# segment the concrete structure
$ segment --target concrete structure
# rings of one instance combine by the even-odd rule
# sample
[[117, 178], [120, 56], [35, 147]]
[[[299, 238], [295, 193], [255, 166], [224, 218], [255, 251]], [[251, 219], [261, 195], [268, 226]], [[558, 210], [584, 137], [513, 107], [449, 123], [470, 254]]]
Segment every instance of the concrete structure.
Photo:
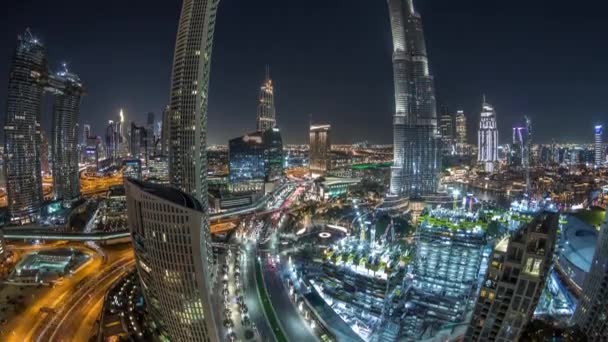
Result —
[[8, 200], [8, 212], [11, 223], [29, 223], [38, 219], [43, 198], [42, 193], [42, 181], [40, 159], [41, 131], [40, 123], [42, 98], [45, 84], [48, 78], [48, 69], [45, 49], [41, 42], [32, 35], [28, 29], [24, 34], [18, 36], [17, 47], [13, 55], [10, 68], [4, 131], [4, 153], [3, 158]]
[[414, 9], [413, 0], [388, 0], [388, 4], [391, 23], [393, 42], [393, 62], [395, 97], [395, 113], [393, 121], [393, 135], [394, 163], [392, 169], [390, 190], [391, 194], [401, 196], [419, 196], [435, 192], [438, 186], [438, 181], [441, 165], [439, 133], [437, 129], [436, 104], [433, 77], [430, 73], [421, 17]]
[[495, 112], [493, 106], [487, 103], [484, 96], [478, 133], [478, 162], [484, 165], [485, 172], [494, 172], [495, 164], [498, 160], [498, 132]]
[[492, 341], [503, 342], [519, 340], [522, 330], [532, 318], [553, 262], [553, 255], [555, 247], [555, 242], [559, 221], [559, 214], [543, 212], [509, 238], [505, 238], [497, 244], [490, 258], [490, 263], [474, 310], [472, 319], [466, 334], [465, 341]]
[[273, 83], [270, 77], [268, 66], [266, 72], [266, 76], [264, 81], [261, 87], [259, 97], [257, 119], [257, 131], [264, 132], [275, 127], [276, 125], [276, 111], [275, 107], [274, 96]]
[[310, 138], [309, 159], [309, 167], [311, 175], [316, 176], [324, 176], [331, 168], [331, 139], [330, 134], [331, 130], [331, 126], [327, 124], [319, 124], [317, 125], [311, 125], [309, 134]]
[[587, 335], [588, 341], [604, 341], [608, 340], [608, 300], [608, 223], [604, 223], [601, 228], [596, 245], [595, 253], [591, 264], [591, 268], [585, 280], [583, 288], [583, 294], [576, 311], [573, 320]]
[[190, 341], [221, 341], [215, 315], [220, 315], [212, 309], [213, 283], [215, 274], [208, 222], [207, 211], [196, 198], [176, 189], [132, 180], [125, 180], [127, 199], [128, 217], [136, 259], [136, 265], [150, 318], [159, 327], [161, 334], [171, 341], [183, 342]]
[[171, 184], [175, 187], [197, 198], [206, 209], [207, 205], [207, 148], [207, 121], [208, 91], [213, 40], [213, 36], [219, 0], [184, 0], [182, 7], [176, 41], [173, 64], [170, 105], [171, 129], [169, 155], [169, 169]]
[[64, 63], [64, 69], [50, 78], [50, 90], [55, 94], [53, 106], [51, 144], [52, 150], [53, 190], [55, 199], [71, 200], [80, 196], [80, 183], [78, 163], [79, 159], [78, 152], [78, 124], [81, 98], [85, 91], [81, 81], [78, 76], [70, 72]]

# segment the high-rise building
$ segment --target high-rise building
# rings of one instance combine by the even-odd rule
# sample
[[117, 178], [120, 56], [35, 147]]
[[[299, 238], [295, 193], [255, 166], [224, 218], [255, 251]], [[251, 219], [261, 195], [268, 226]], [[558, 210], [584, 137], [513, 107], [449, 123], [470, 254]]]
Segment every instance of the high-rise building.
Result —
[[86, 144], [88, 140], [88, 139], [91, 135], [91, 125], [87, 124], [84, 124], [83, 127], [83, 144]]
[[195, 197], [207, 208], [207, 151], [206, 153], [208, 92], [214, 28], [219, 0], [184, 0], [179, 23], [174, 56], [170, 105], [171, 124], [169, 162], [171, 184], [181, 190]]
[[153, 133], [143, 126], [138, 126], [132, 121], [130, 131], [130, 154], [133, 159], [143, 159], [147, 163], [148, 158], [151, 154], [148, 144], [149, 144], [148, 133]]
[[207, 228], [208, 210], [196, 198], [174, 188], [128, 179], [125, 183], [128, 217], [136, 260], [136, 266], [150, 319], [158, 326], [161, 335], [167, 340], [179, 342], [196, 341], [220, 342], [217, 311], [212, 304], [214, 271], [211, 241]]
[[111, 160], [113, 164], [119, 159], [118, 154], [118, 141], [117, 124], [113, 120], [109, 120], [108, 125], [106, 128], [105, 140], [105, 144], [106, 158]]
[[437, 128], [436, 103], [433, 78], [430, 73], [421, 17], [414, 9], [413, 0], [388, 0], [388, 4], [393, 38], [393, 62], [395, 97], [395, 114], [393, 122], [394, 154], [394, 161], [391, 174], [391, 184], [390, 189], [392, 194], [414, 197], [432, 193], [437, 190], [441, 161], [439, 135]]
[[[416, 233], [416, 251], [413, 263], [413, 280], [406, 305], [408, 311], [403, 321], [403, 326], [409, 338], [413, 340], [420, 340], [424, 336], [429, 337], [441, 330], [447, 325], [455, 325], [463, 322], [467, 313], [470, 298], [474, 293], [479, 277], [483, 249], [487, 243], [485, 233], [481, 227], [462, 228], [454, 229], [444, 224], [448, 220], [436, 220], [426, 219], [421, 222]], [[450, 211], [446, 215], [454, 215]], [[460, 223], [454, 223], [457, 227]]]
[[[146, 145], [145, 143], [146, 151], [146, 156], [149, 157], [154, 154], [154, 149], [157, 137], [156, 138], [155, 132], [156, 128], [155, 127], [156, 120], [155, 119], [155, 115], [152, 111], [147, 114], [147, 119], [145, 128], [146, 140]], [[146, 162], [147, 164], [147, 157]]]
[[521, 228], [512, 236], [505, 238], [496, 245], [491, 256], [485, 279], [480, 290], [474, 310], [472, 319], [466, 334], [465, 341], [495, 341], [499, 342], [518, 341], [523, 329], [532, 318], [553, 262], [553, 255], [555, 247], [555, 242], [560, 216], [556, 213], [543, 212], [535, 217], [532, 221]]
[[594, 141], [595, 163], [598, 166], [603, 164], [604, 160], [603, 134], [603, 126], [601, 125], [596, 125], [595, 128]]
[[41, 134], [40, 157], [41, 170], [44, 175], [49, 175], [51, 172], [51, 160], [49, 154], [50, 154], [48, 137], [45, 130], [41, 128], [40, 132]]
[[235, 193], [250, 192], [255, 192], [263, 190], [265, 178], [265, 146], [262, 132], [256, 132], [229, 140], [229, 185], [230, 191]]
[[591, 264], [591, 268], [585, 279], [583, 287], [582, 295], [575, 313], [573, 320], [581, 329], [587, 333], [587, 337], [589, 341], [604, 341], [608, 340], [608, 268], [608, 223], [604, 222], [601, 227], [596, 244], [595, 253]]
[[323, 176], [331, 169], [331, 141], [330, 136], [331, 126], [327, 124], [319, 124], [317, 125], [311, 125], [309, 135], [310, 135], [309, 156], [309, 167], [311, 175], [316, 176]]
[[496, 118], [496, 114], [493, 106], [487, 103], [484, 97], [480, 119], [480, 124], [478, 132], [478, 162], [483, 164], [486, 172], [493, 172], [495, 164], [498, 160], [498, 132]]
[[46, 52], [42, 43], [27, 30], [23, 34], [18, 36], [17, 47], [13, 55], [10, 68], [4, 131], [4, 170], [6, 179], [8, 202], [8, 213], [12, 223], [28, 223], [34, 221], [38, 218], [43, 198], [40, 158], [41, 127], [40, 126], [42, 97], [48, 76], [48, 70]]
[[283, 153], [282, 140], [280, 132], [276, 127], [262, 132], [259, 131], [229, 140], [229, 188], [231, 192], [236, 193], [256, 192], [264, 189], [265, 183], [271, 183], [276, 181], [283, 176]]
[[458, 154], [462, 155], [466, 154], [467, 150], [467, 129], [466, 118], [465, 114], [463, 110], [458, 110], [455, 117], [455, 131], [456, 149]]
[[117, 154], [118, 158], [128, 158], [130, 151], [129, 145], [130, 143], [130, 138], [129, 140], [125, 131], [129, 129], [125, 116], [123, 109], [120, 109], [118, 119], [115, 123], [116, 127], [117, 147]]
[[281, 178], [284, 174], [284, 165], [282, 136], [279, 129], [276, 127], [263, 132], [263, 137], [265, 148], [265, 174], [266, 182], [274, 182]]
[[161, 155], [168, 156], [169, 152], [170, 142], [171, 124], [170, 107], [167, 105], [163, 112], [162, 122], [161, 129]]
[[448, 107], [442, 107], [442, 113], [440, 119], [440, 132], [442, 143], [442, 148], [445, 153], [451, 154], [454, 150], [454, 144], [455, 140], [454, 133], [454, 120], [453, 116], [449, 111]]
[[257, 119], [257, 131], [263, 132], [272, 128], [276, 127], [276, 113], [274, 100], [274, 96], [273, 83], [270, 77], [268, 66], [266, 72], [266, 76], [264, 81], [261, 87], [259, 97]]
[[55, 94], [53, 109], [51, 143], [52, 148], [53, 190], [55, 199], [71, 200], [80, 196], [80, 189], [78, 159], [78, 122], [81, 98], [85, 90], [78, 76], [70, 72], [64, 63], [63, 69], [50, 78], [50, 84]]

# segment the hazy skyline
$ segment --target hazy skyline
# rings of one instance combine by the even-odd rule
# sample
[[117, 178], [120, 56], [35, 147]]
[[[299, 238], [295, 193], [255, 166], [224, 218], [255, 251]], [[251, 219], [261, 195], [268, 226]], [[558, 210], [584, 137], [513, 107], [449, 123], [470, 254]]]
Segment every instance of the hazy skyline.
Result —
[[[308, 119], [331, 123], [334, 142], [345, 143], [364, 140], [390, 144], [392, 135], [393, 92], [389, 19], [385, 1], [312, 0], [304, 3], [289, 3], [277, 0], [250, 2], [223, 0], [219, 8], [210, 81], [209, 144], [226, 144], [228, 139], [255, 129], [257, 98], [266, 63], [270, 65], [275, 88], [277, 120], [287, 143], [306, 143]], [[592, 142], [594, 124], [608, 124], [606, 90], [608, 47], [600, 43], [608, 32], [602, 17], [606, 4], [585, 0], [574, 5], [565, 1], [515, 1], [504, 3], [470, 0], [458, 1], [418, 0], [415, 5], [424, 18], [431, 68], [435, 77], [438, 105], [466, 111], [469, 127], [469, 142], [474, 143], [483, 92], [496, 109], [501, 142], [510, 141], [511, 127], [528, 115], [533, 119], [535, 142], [548, 142], [553, 138], [559, 141]], [[140, 0], [125, 3], [115, 0], [98, 3], [84, 3], [73, 0], [59, 0], [52, 2], [10, 0], [0, 23], [3, 44], [0, 54], [0, 99], [5, 107], [9, 64], [16, 42], [16, 36], [28, 26], [45, 43], [52, 69], [58, 69], [60, 60], [68, 62], [71, 69], [81, 77], [88, 91], [82, 102], [81, 123], [91, 123], [94, 133], [102, 134], [108, 119], [124, 107], [128, 119], [143, 123], [147, 112], [155, 112], [158, 120], [168, 100], [171, 66], [180, 2], [151, 3]], [[45, 127], [50, 123], [50, 103], [46, 101]]]

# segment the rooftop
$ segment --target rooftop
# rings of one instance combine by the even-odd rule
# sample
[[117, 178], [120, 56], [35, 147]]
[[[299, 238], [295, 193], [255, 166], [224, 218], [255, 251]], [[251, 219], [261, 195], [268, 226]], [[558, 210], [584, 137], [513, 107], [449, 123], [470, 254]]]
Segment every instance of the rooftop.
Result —
[[203, 210], [202, 206], [198, 200], [192, 196], [185, 193], [177, 189], [152, 183], [144, 182], [133, 179], [128, 179], [129, 182], [137, 186], [142, 190], [155, 196], [168, 201], [187, 208], [199, 211]]

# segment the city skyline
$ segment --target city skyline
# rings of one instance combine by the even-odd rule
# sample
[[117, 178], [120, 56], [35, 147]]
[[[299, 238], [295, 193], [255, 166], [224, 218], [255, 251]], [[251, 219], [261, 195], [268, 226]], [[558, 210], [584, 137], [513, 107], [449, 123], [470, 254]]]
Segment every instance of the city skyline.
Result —
[[[550, 341], [583, 342], [608, 339], [606, 292], [608, 269], [608, 172], [602, 119], [593, 117], [594, 137], [583, 117], [565, 117], [568, 110], [601, 105], [602, 95], [589, 102], [587, 96], [602, 88], [592, 81], [578, 82], [569, 72], [590, 67], [575, 44], [562, 37], [569, 50], [553, 51], [528, 21], [543, 13], [543, 37], [561, 12], [549, 6], [540, 7], [466, 0], [440, 4], [439, 0], [320, 1], [297, 2], [217, 0], [182, 0], [178, 9], [168, 2], [146, 4], [141, 0], [100, 5], [78, 6], [71, 0], [56, 0], [51, 8], [41, 4], [13, 5], [27, 13], [48, 9], [45, 14], [20, 16], [41, 25], [51, 17], [54, 27], [26, 29], [8, 41], [13, 48], [9, 64], [0, 182], [0, 336], [1, 342], [114, 340], [194, 342], [277, 341], [370, 342], [449, 341]], [[572, 6], [568, 29], [588, 31]], [[586, 144], [556, 144], [558, 138], [567, 141], [584, 129]], [[265, 60], [265, 77], [254, 76], [253, 66]], [[575, 55], [575, 61], [560, 69], [559, 80], [551, 70]], [[540, 103], [550, 121], [529, 111]], [[60, 40], [44, 40], [47, 32], [59, 33]], [[125, 27], [117, 19], [125, 14], [133, 20]], [[56, 55], [57, 50], [74, 58], [75, 64]], [[87, 57], [86, 47], [95, 47], [96, 56]], [[86, 29], [79, 30], [81, 20], [91, 18]], [[594, 76], [601, 76], [602, 64], [596, 64]], [[542, 144], [547, 131], [552, 144]], [[55, 18], [55, 6], [65, 10]], [[161, 76], [168, 65], [171, 77]], [[308, 130], [308, 143], [299, 139]], [[468, 109], [469, 96], [477, 105]], [[173, 54], [165, 61], [165, 48]]]
[[[211, 82], [217, 81], [210, 94], [209, 125], [211, 134], [209, 144], [225, 143], [229, 138], [247, 133], [251, 115], [255, 115], [256, 91], [266, 63], [272, 65], [277, 89], [277, 107], [281, 109], [280, 127], [288, 143], [305, 143], [309, 113], [318, 118], [325, 117], [336, 127], [336, 143], [345, 143], [366, 140], [379, 143], [389, 143], [385, 133], [391, 123], [391, 67], [385, 60], [390, 54], [390, 27], [384, 12], [384, 3], [322, 6], [327, 10], [314, 15], [330, 33], [322, 39], [318, 39], [317, 28], [307, 34], [293, 26], [302, 22], [317, 2], [301, 6], [302, 14], [290, 11], [287, 5], [270, 0], [261, 7], [275, 8], [271, 12], [246, 4], [246, 12], [269, 16], [268, 21], [239, 37], [224, 19], [233, 16], [247, 24], [251, 19], [243, 18], [235, 2], [225, 1], [219, 6], [216, 60], [212, 65]], [[474, 113], [482, 93], [486, 93], [499, 112], [500, 137], [509, 137], [508, 128], [522, 115], [529, 115], [540, 128], [549, 127], [553, 118], [559, 116], [568, 130], [561, 135], [563, 141], [590, 142], [586, 131], [597, 122], [603, 123], [604, 107], [596, 81], [605, 71], [600, 67], [585, 64], [573, 71], [561, 65], [570, 65], [590, 47], [578, 42], [576, 51], [547, 65], [539, 53], [545, 48], [557, 52], [557, 38], [570, 41], [572, 34], [562, 35], [557, 24], [565, 15], [575, 15], [574, 20], [580, 23], [580, 13], [558, 5], [544, 12], [539, 5], [532, 4], [522, 19], [521, 28], [512, 32], [501, 27], [514, 11], [499, 4], [481, 4], [477, 1], [466, 1], [457, 5], [429, 0], [416, 5], [422, 15], [434, 13], [425, 25], [430, 53], [433, 58], [432, 72], [436, 77], [438, 105], [447, 105], [454, 111], [462, 109], [467, 113]], [[166, 4], [159, 8], [146, 8], [148, 16], [132, 23], [126, 21], [133, 11], [107, 13], [109, 29], [104, 34], [96, 33], [90, 39], [112, 51], [112, 64], [99, 55], [90, 43], [77, 46], [61, 43], [76, 37], [63, 25], [45, 18], [64, 6], [42, 5], [23, 14], [10, 16], [23, 5], [10, 7], [2, 33], [7, 41], [29, 26], [48, 47], [53, 70], [64, 60], [86, 80], [90, 94], [83, 103], [81, 123], [92, 123], [94, 134], [101, 135], [106, 120], [122, 107], [135, 122], [144, 122], [147, 111], [160, 113], [168, 101], [169, 93], [170, 63], [175, 32], [174, 21], [180, 8], [175, 4]], [[298, 69], [274, 56], [291, 53], [295, 43], [288, 40], [285, 33], [258, 34], [281, 23], [311, 50], [296, 60]], [[328, 65], [346, 55], [334, 51], [336, 44], [351, 44], [356, 41], [361, 42], [346, 50], [349, 56], [363, 44], [371, 44], [369, 51], [330, 72], [314, 55], [325, 56]], [[330, 22], [337, 9], [342, 7], [355, 16], [370, 10], [370, 33], [359, 33], [355, 19], [341, 19], [346, 28], [333, 32], [338, 24]], [[248, 51], [262, 40], [272, 41], [272, 47], [239, 64], [232, 55], [234, 45], [238, 46], [245, 38], [252, 41], [243, 43]], [[508, 60], [499, 54], [511, 55], [530, 49], [521, 63], [521, 70], [497, 70]], [[145, 75], [145, 84], [130, 75], [126, 68], [133, 66], [139, 53], [157, 56], [132, 68], [133, 75]], [[588, 28], [599, 20], [593, 14], [586, 22], [570, 27], [593, 35], [602, 33]], [[4, 47], [0, 52], [0, 77], [7, 75], [10, 48]], [[590, 80], [589, 89], [558, 85], [563, 80]], [[548, 143], [553, 134], [549, 129], [537, 129], [536, 141]], [[84, 35], [92, 18], [77, 18], [70, 26], [82, 27]], [[538, 47], [517, 39], [523, 36], [522, 31], [532, 31]], [[454, 25], [457, 20], [448, 15], [454, 10], [474, 24]], [[152, 21], [159, 26], [142, 33], [139, 21]], [[361, 84], [371, 84], [368, 97], [358, 96], [364, 91], [351, 88]], [[335, 126], [344, 118], [352, 118], [361, 125]], [[537, 18], [542, 15], [549, 16], [544, 24], [553, 29], [540, 29]], [[478, 25], [488, 25], [488, 33], [470, 33]], [[66, 5], [76, 18], [79, 10], [84, 17], [88, 11]], [[477, 126], [477, 118], [471, 114], [467, 117], [470, 128]], [[378, 65], [376, 72], [359, 67], [368, 63]], [[352, 37], [336, 38], [344, 30], [353, 30]], [[128, 46], [128, 41], [138, 40], [138, 52]], [[225, 100], [228, 95], [242, 99], [233, 103]], [[225, 117], [234, 118], [235, 125], [227, 125]], [[316, 76], [314, 81], [301, 79], [310, 74]], [[272, 16], [276, 12], [286, 14], [282, 19]], [[456, 36], [463, 46], [456, 46], [452, 41]], [[483, 42], [483, 47], [472, 46], [475, 40]], [[232, 82], [237, 74], [240, 78], [237, 86]], [[496, 39], [488, 39], [489, 33], [496, 33]], [[490, 54], [496, 55], [496, 60], [486, 60]], [[48, 127], [48, 113], [42, 122]], [[594, 50], [596, 56], [608, 53]], [[473, 141], [473, 132], [469, 132], [469, 141]], [[555, 98], [573, 99], [558, 102]], [[590, 3], [592, 9], [602, 6]], [[522, 79], [524, 74], [536, 76]], [[2, 88], [0, 97], [6, 96]]]

